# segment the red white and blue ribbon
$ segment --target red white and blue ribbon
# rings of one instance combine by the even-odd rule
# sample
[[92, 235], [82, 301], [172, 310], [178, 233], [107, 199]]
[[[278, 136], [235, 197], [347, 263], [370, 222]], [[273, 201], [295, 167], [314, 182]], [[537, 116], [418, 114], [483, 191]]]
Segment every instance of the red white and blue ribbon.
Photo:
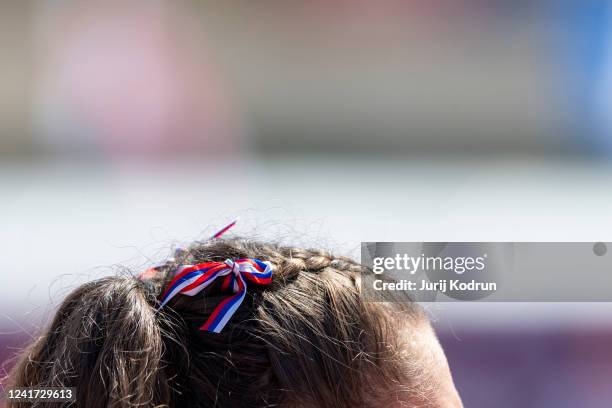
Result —
[[241, 304], [245, 297], [247, 282], [259, 285], [270, 285], [272, 278], [272, 265], [268, 262], [251, 258], [233, 260], [229, 259], [223, 262], [208, 262], [195, 265], [187, 265], [180, 268], [161, 297], [159, 310], [175, 296], [179, 294], [194, 296], [213, 283], [219, 278], [223, 279], [220, 287], [220, 291], [230, 291], [234, 292], [217, 305], [205, 323], [201, 326], [200, 330], [218, 333], [222, 330]]

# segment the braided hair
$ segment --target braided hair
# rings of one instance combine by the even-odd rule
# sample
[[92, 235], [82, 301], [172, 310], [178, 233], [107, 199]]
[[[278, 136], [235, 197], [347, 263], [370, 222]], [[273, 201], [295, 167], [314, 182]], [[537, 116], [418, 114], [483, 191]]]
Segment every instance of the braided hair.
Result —
[[[368, 271], [350, 258], [335, 256], [327, 251], [292, 247], [235, 238], [193, 243], [155, 271], [155, 275], [143, 281], [132, 277], [110, 277], [85, 284], [68, 296], [45, 334], [24, 352], [11, 377], [16, 386], [69, 386], [77, 388], [77, 407], [278, 407], [333, 407], [380, 406], [379, 402], [389, 390], [409, 384], [409, 370], [401, 357], [404, 347], [397, 339], [398, 326], [423, 317], [416, 305], [405, 306], [400, 319], [386, 304], [365, 302], [360, 291], [360, 275]], [[221, 333], [209, 333], [198, 329], [221, 299], [213, 285], [194, 297], [176, 296], [159, 312], [155, 311], [162, 292], [181, 265], [237, 258], [257, 258], [273, 264], [274, 273], [271, 285], [250, 288], [244, 301]]]

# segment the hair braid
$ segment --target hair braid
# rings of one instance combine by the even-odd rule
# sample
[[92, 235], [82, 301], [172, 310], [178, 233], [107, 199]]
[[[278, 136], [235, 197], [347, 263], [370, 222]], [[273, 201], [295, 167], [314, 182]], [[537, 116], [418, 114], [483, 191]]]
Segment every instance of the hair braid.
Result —
[[[157, 268], [161, 273], [162, 279], [161, 283], [166, 284], [171, 280], [175, 270], [182, 264], [192, 264], [210, 261], [223, 261], [221, 254], [225, 254], [228, 258], [256, 258], [271, 262], [274, 266], [274, 273], [273, 284], [268, 288], [273, 290], [282, 287], [297, 278], [301, 272], [320, 273], [329, 269], [347, 274], [354, 283], [358, 281], [358, 274], [364, 270], [362, 266], [350, 258], [342, 256], [335, 256], [331, 252], [319, 249], [306, 249], [297, 247], [283, 246], [278, 244], [250, 241], [243, 238], [235, 238], [231, 239], [219, 239], [212, 241], [197, 242], [185, 249], [178, 251], [175, 257]], [[158, 292], [162, 290], [163, 285], [159, 284], [155, 286]]]
[[[336, 256], [325, 250], [299, 248], [236, 238], [197, 242], [182, 250], [142, 280], [123, 277], [109, 277], [83, 285], [69, 296], [45, 335], [40, 337], [23, 355], [12, 375], [15, 386], [53, 385], [74, 386], [81, 391], [76, 406], [93, 408], [164, 407], [247, 407], [310, 406], [322, 408], [374, 407], [392, 399], [408, 385], [415, 372], [401, 356], [403, 340], [396, 333], [411, 320], [404, 314], [398, 319], [379, 303], [366, 302], [361, 294], [358, 280], [364, 268], [352, 259]], [[156, 312], [160, 296], [180, 266], [241, 258], [257, 258], [271, 263], [273, 268], [272, 283], [267, 286], [252, 285], [222, 332], [213, 334], [199, 329], [227, 294], [212, 284], [194, 296], [176, 296], [160, 311]], [[405, 310], [417, 319], [419, 309]]]

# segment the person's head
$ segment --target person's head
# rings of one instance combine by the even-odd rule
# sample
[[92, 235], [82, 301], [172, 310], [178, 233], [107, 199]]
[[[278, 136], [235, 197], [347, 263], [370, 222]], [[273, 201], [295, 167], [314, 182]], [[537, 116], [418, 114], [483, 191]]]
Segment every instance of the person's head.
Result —
[[[108, 277], [82, 285], [66, 298], [46, 332], [26, 350], [11, 374], [13, 386], [76, 387], [78, 407], [273, 407], [288, 408], [311, 407], [321, 408], [372, 407], [460, 407], [461, 403], [453, 384], [444, 354], [426, 317], [416, 304], [366, 302], [360, 292], [361, 266], [350, 259], [334, 256], [324, 251], [287, 247], [241, 239], [219, 239], [192, 245], [145, 280], [122, 276]], [[240, 258], [256, 258], [270, 263], [273, 268], [272, 283], [266, 286], [249, 286], [245, 299], [220, 334], [199, 330], [212, 311], [227, 295], [214, 284], [194, 296], [178, 295], [157, 312], [160, 296], [181, 265]]]

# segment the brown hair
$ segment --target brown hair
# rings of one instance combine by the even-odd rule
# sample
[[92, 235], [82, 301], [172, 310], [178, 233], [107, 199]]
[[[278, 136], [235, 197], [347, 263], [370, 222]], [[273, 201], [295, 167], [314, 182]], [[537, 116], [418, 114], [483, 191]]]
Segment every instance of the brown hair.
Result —
[[[410, 386], [410, 368], [401, 356], [405, 347], [398, 337], [399, 326], [421, 319], [422, 315], [415, 305], [403, 305], [401, 319], [385, 304], [364, 302], [359, 289], [361, 266], [348, 258], [336, 257], [325, 251], [287, 247], [241, 239], [221, 239], [195, 244], [161, 267], [153, 278], [141, 281], [133, 277], [108, 277], [82, 285], [66, 298], [47, 331], [25, 351], [11, 374], [13, 386], [77, 387], [77, 407], [265, 407], [286, 406], [347, 407], [377, 405], [373, 402], [393, 392]], [[177, 296], [160, 312], [155, 311], [160, 294], [179, 265], [245, 257], [270, 261], [274, 268], [272, 285], [265, 287], [249, 287], [246, 299], [220, 334], [204, 332], [198, 329], [223, 297], [211, 286], [195, 297]], [[56, 407], [57, 403], [40, 403], [40, 407]], [[13, 407], [27, 406], [14, 402]]]

